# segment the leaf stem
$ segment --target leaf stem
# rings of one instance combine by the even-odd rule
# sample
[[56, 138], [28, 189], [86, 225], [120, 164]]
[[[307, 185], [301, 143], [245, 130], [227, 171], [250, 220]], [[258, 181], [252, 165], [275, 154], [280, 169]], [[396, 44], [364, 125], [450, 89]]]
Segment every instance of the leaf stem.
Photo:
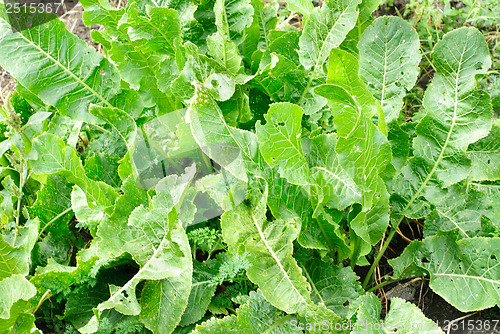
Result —
[[374, 271], [374, 270], [380, 261], [388, 247], [391, 241], [394, 236], [399, 225], [403, 219], [403, 215], [396, 224], [391, 226], [391, 231], [390, 231], [388, 236], [381, 249], [374, 260], [374, 261], [368, 272], [362, 285], [363, 289], [365, 289], [369, 282]]
[[69, 212], [72, 211], [72, 207], [68, 208], [53, 218], [43, 227], [39, 233], [39, 237], [41, 237], [41, 236], [47, 227], [57, 220], [62, 217]]
[[377, 285], [373, 287], [366, 291], [368, 292], [372, 292], [377, 290], [385, 286], [398, 281], [400, 280], [393, 279], [389, 279], [389, 280], [384, 281]]
[[354, 270], [357, 260], [358, 262], [360, 252], [361, 250], [362, 242], [362, 238], [356, 235], [356, 240], [355, 240], [353, 252], [351, 258], [350, 265], [353, 270]]

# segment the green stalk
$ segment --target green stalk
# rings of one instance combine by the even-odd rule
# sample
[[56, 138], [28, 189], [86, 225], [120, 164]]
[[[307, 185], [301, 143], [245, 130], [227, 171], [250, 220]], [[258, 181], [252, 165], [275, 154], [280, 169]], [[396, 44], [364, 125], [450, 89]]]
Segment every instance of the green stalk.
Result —
[[403, 215], [396, 224], [392, 225], [391, 230], [388, 236], [381, 249], [374, 260], [374, 261], [368, 272], [362, 285], [363, 289], [367, 289], [366, 288], [376, 267], [380, 261], [388, 247], [391, 241], [394, 236], [399, 225], [403, 219]]
[[357, 260], [358, 262], [360, 252], [361, 250], [362, 243], [362, 239], [358, 236], [355, 236], [356, 239], [355, 240], [354, 247], [350, 263], [351, 268], [354, 270]]

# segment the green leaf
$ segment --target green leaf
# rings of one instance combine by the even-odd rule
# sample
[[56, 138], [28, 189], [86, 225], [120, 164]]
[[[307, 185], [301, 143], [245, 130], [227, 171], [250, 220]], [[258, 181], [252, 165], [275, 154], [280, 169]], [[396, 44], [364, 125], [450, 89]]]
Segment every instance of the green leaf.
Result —
[[306, 313], [307, 307], [311, 303], [310, 294], [310, 287], [301, 273], [300, 269], [292, 255], [293, 249], [293, 241], [298, 237], [297, 219], [283, 220], [278, 220], [268, 223], [265, 216], [267, 195], [267, 189], [263, 194], [257, 195], [250, 207], [243, 203], [234, 210], [224, 213], [221, 219], [222, 232], [225, 241], [228, 245], [231, 252], [240, 253], [245, 251], [249, 254], [250, 268], [246, 271], [250, 280], [259, 286], [267, 300], [276, 307], [289, 313]]
[[35, 174], [55, 174], [63, 176], [71, 183], [73, 183], [80, 187], [86, 196], [88, 205], [92, 209], [99, 207], [105, 210], [112, 207], [117, 195], [113, 188], [102, 182], [97, 182], [89, 179], [86, 175], [80, 159], [74, 149], [68, 146], [60, 139], [52, 134], [46, 133], [37, 137], [33, 142], [33, 147], [38, 154], [38, 159], [31, 161], [31, 166]]
[[422, 196], [432, 203], [441, 197], [439, 189], [448, 187], [468, 177], [471, 170], [471, 163], [467, 156], [466, 151], [469, 145], [486, 136], [491, 128], [492, 114], [490, 99], [486, 93], [476, 88], [474, 77], [487, 71], [491, 63], [487, 45], [479, 30], [463, 27], [447, 34], [436, 46], [433, 52], [434, 65], [436, 74], [424, 97], [425, 115], [416, 128], [416, 137], [413, 141], [413, 150], [414, 156], [403, 169], [402, 176], [397, 179], [393, 204], [396, 212], [415, 218], [422, 217], [426, 212], [426, 203], [421, 200]]
[[5, 10], [2, 4], [0, 23], [0, 64], [25, 87], [40, 98], [44, 103], [54, 106], [63, 113], [75, 119], [86, 121], [95, 120], [87, 111], [89, 104], [93, 103], [106, 106], [112, 106], [110, 101], [118, 91], [120, 80], [116, 68], [101, 55], [83, 41], [65, 29], [63, 23], [56, 19], [40, 25], [36, 25], [36, 20], [43, 19], [44, 15], [39, 16], [22, 13], [26, 17], [16, 17], [16, 20], [22, 20], [33, 21], [33, 27], [19, 32], [14, 32], [6, 18]]
[[[317, 93], [328, 98], [334, 109], [334, 123], [337, 129], [338, 140], [335, 148], [341, 165], [361, 191], [362, 201], [362, 210], [350, 224], [353, 230], [367, 243], [374, 245], [381, 239], [389, 223], [389, 196], [380, 174], [385, 168], [391, 157], [390, 149], [386, 137], [379, 132], [371, 120], [371, 113], [367, 115], [358, 103], [340, 86], [330, 85], [324, 85], [316, 88]], [[340, 83], [349, 82], [349, 78], [338, 76], [334, 77], [341, 77]], [[328, 75], [332, 77], [331, 73], [335, 70], [330, 66]], [[342, 51], [349, 58], [354, 59], [352, 55]], [[356, 77], [356, 72], [348, 74]]]
[[213, 284], [212, 278], [217, 274], [217, 272], [210, 263], [201, 263], [197, 261], [193, 261], [193, 276], [192, 287], [186, 309], [179, 325], [184, 326], [197, 322], [204, 316], [211, 301], [216, 291], [217, 285]]
[[[335, 149], [337, 142], [337, 138], [335, 134], [323, 134], [312, 138], [310, 141], [305, 141], [309, 144], [305, 154], [317, 183], [322, 190], [324, 198], [323, 201], [328, 207], [343, 210], [348, 206], [356, 202], [361, 203], [361, 191], [351, 178], [342, 167]], [[306, 151], [306, 145], [303, 150]]]
[[488, 216], [492, 214], [492, 206], [487, 195], [472, 185], [454, 185], [449, 187], [447, 193], [439, 200], [434, 201], [432, 210], [425, 220], [424, 237], [435, 235], [439, 231], [445, 231], [458, 230], [460, 237], [469, 238], [480, 235], [483, 230], [483, 216]]
[[358, 44], [365, 29], [373, 22], [373, 18], [372, 14], [381, 4], [383, 0], [362, 0], [360, 5], [358, 5], [359, 13], [355, 27], [349, 32], [344, 41], [340, 47], [344, 50], [348, 51], [354, 55], [359, 55]]
[[20, 274], [24, 276], [29, 275], [30, 258], [32, 250], [37, 240], [39, 224], [37, 220], [32, 220], [27, 222], [26, 222], [24, 226], [12, 231], [8, 231], [4, 230], [0, 236], [0, 280], [16, 274]]
[[418, 66], [421, 58], [419, 50], [420, 44], [417, 32], [403, 19], [393, 16], [384, 16], [376, 19], [364, 32], [358, 45], [360, 56], [360, 76], [367, 84], [369, 90], [379, 102], [384, 113], [387, 125], [398, 117], [403, 104], [403, 99], [406, 94], [415, 84], [419, 71]]
[[2, 311], [0, 314], [0, 332], [5, 333], [40, 333], [34, 324], [35, 318], [31, 312], [32, 308], [26, 302], [36, 294], [36, 288], [21, 275], [14, 275], [0, 281], [0, 290], [2, 298], [0, 298], [0, 308]]
[[467, 150], [467, 156], [471, 161], [471, 178], [475, 181], [483, 181], [487, 180], [492, 181], [500, 179], [500, 121], [496, 120], [494, 123], [489, 135], [470, 145]]
[[0, 319], [7, 319], [12, 318], [11, 309], [14, 304], [19, 300], [23, 300], [27, 301], [31, 298], [36, 294], [36, 288], [28, 281], [21, 275], [17, 274], [9, 277], [5, 278], [0, 281], [0, 294], [3, 298], [0, 298]]
[[341, 0], [339, 1], [326, 1], [322, 7], [314, 9], [305, 23], [304, 28], [299, 43], [300, 49], [299, 51], [300, 61], [307, 71], [312, 71], [311, 78], [323, 73], [323, 66], [332, 49], [338, 47], [342, 42], [347, 34], [355, 25], [358, 14], [357, 6], [362, 0]]
[[291, 327], [290, 322], [293, 318], [288, 319], [284, 318], [283, 312], [277, 309], [267, 302], [260, 290], [250, 292], [246, 302], [239, 307], [236, 312], [236, 316], [227, 316], [222, 319], [213, 318], [197, 326], [192, 334], [225, 333], [241, 333], [256, 334], [265, 333], [282, 334], [289, 333], [293, 330]]
[[356, 334], [360, 334], [368, 332], [376, 334], [381, 334], [391, 332], [395, 332], [405, 334], [421, 333], [426, 334], [443, 334], [444, 332], [440, 329], [438, 325], [431, 320], [426, 318], [422, 311], [414, 305], [400, 298], [395, 297], [390, 299], [390, 309], [383, 321], [380, 320], [381, 304], [379, 300], [374, 294], [370, 294], [364, 295], [357, 311], [357, 320], [360, 325], [351, 333]]
[[280, 175], [288, 180], [292, 184], [304, 185], [311, 182], [311, 173], [301, 148], [301, 122], [303, 113], [303, 109], [296, 105], [289, 103], [276, 103], [271, 105], [269, 111], [265, 116], [266, 124], [262, 125], [259, 120], [256, 125], [256, 131], [260, 146], [260, 151], [264, 159], [271, 167], [278, 166]]
[[381, 108], [378, 102], [373, 96], [366, 85], [361, 79], [359, 73], [360, 71], [357, 59], [352, 55], [345, 51], [337, 49], [333, 49], [330, 54], [328, 65], [327, 83], [339, 86], [346, 90], [350, 95], [362, 109], [367, 118], [371, 118], [375, 115], [381, 115]]
[[201, 149], [206, 155], [228, 171], [235, 177], [243, 181], [247, 181], [247, 170], [253, 170], [253, 166], [258, 162], [257, 156], [258, 152], [256, 136], [253, 133], [232, 127], [225, 122], [224, 117], [219, 107], [212, 98], [202, 87], [197, 86], [195, 97], [187, 111], [187, 115], [193, 136]]
[[305, 74], [303, 70], [299, 69], [297, 65], [291, 60], [280, 54], [271, 53], [269, 57], [269, 62], [261, 61], [259, 70], [249, 83], [249, 85], [258, 89], [267, 94], [273, 101], [278, 102], [284, 101], [297, 100], [305, 87]]
[[348, 310], [344, 305], [351, 304], [360, 296], [362, 289], [357, 276], [350, 267], [346, 267], [336, 266], [318, 259], [301, 264], [308, 281], [312, 287], [311, 297], [314, 302], [323, 304], [329, 309], [333, 311], [340, 316], [346, 319]]
[[[104, 310], [113, 309], [125, 315], [138, 315], [147, 328], [158, 333], [171, 333], [179, 322], [186, 306], [191, 288], [192, 264], [189, 243], [184, 230], [180, 225], [174, 207], [179, 201], [186, 187], [194, 176], [195, 168], [186, 169], [186, 174], [179, 177], [174, 175], [165, 178], [157, 186], [156, 191], [157, 195], [153, 199], [150, 207], [139, 206], [133, 210], [129, 217], [127, 226], [118, 233], [119, 244], [123, 244], [121, 251], [129, 253], [140, 266], [139, 270], [124, 286], [109, 285], [110, 295], [108, 300], [99, 304], [94, 310], [95, 314], [86, 326], [78, 330], [85, 333], [92, 333], [96, 331], [99, 319]], [[139, 304], [136, 295], [137, 284], [145, 280]]]
[[37, 194], [37, 200], [29, 210], [30, 214], [40, 220], [41, 224], [41, 228], [53, 234], [53, 236], [64, 237], [70, 233], [68, 226], [68, 224], [73, 215], [71, 208], [71, 188], [61, 176], [52, 175], [47, 178], [47, 182]]
[[288, 4], [288, 9], [292, 12], [297, 12], [304, 15], [305, 18], [307, 19], [310, 15], [314, 8], [312, 1], [308, 0], [290, 0], [286, 3]]
[[388, 261], [394, 269], [394, 277], [403, 278], [416, 273], [429, 275], [430, 281], [430, 287], [439, 295], [456, 308], [463, 312], [470, 312], [489, 308], [500, 304], [500, 272], [499, 268], [500, 248], [500, 239], [479, 237], [459, 240], [453, 235], [438, 235], [426, 238], [422, 241], [414, 241], [405, 249], [400, 257]]

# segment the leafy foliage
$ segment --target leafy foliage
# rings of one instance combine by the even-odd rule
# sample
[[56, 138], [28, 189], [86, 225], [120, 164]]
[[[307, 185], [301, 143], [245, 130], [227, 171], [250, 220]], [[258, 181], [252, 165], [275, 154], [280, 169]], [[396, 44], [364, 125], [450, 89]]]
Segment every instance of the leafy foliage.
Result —
[[[417, 219], [424, 227], [421, 240], [413, 240], [397, 258], [389, 260], [395, 281], [425, 275], [433, 291], [464, 313], [500, 306], [500, 209], [500, 122], [494, 118], [494, 81], [498, 80], [484, 35], [472, 26], [451, 30], [420, 50], [423, 33], [400, 17], [372, 17], [380, 0], [328, 0], [318, 6], [306, 0], [290, 0], [285, 7], [275, 0], [129, 1], [124, 8], [116, 8], [105, 0], [82, 0], [86, 25], [101, 24], [91, 35], [104, 51], [99, 53], [69, 32], [56, 17], [41, 25], [33, 24], [49, 14], [7, 15], [7, 5], [0, 3], [0, 64], [20, 83], [0, 111], [0, 332], [161, 333], [320, 333], [323, 329], [310, 324], [329, 324], [329, 333], [345, 333], [348, 322], [400, 326], [392, 329], [401, 333], [415, 333], [408, 325], [416, 322], [425, 327], [418, 333], [442, 333], [415, 305], [393, 297], [389, 311], [381, 321], [382, 304], [371, 291], [371, 277], [401, 224]], [[422, 68], [436, 71], [431, 83], [422, 86]], [[34, 26], [22, 31], [11, 28], [21, 21]]]

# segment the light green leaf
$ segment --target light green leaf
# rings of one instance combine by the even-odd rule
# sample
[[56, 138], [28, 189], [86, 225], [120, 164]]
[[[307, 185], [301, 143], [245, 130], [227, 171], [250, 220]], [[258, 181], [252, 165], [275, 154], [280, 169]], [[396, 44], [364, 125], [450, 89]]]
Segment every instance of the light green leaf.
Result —
[[403, 103], [403, 99], [406, 94], [415, 84], [419, 71], [420, 54], [419, 50], [420, 44], [417, 32], [403, 19], [393, 16], [385, 16], [377, 19], [365, 30], [358, 45], [360, 56], [360, 76], [367, 84], [369, 90], [380, 103], [385, 116], [386, 124], [390, 123], [399, 116]]
[[243, 203], [234, 210], [224, 213], [221, 219], [221, 224], [224, 239], [232, 253], [242, 253], [246, 251], [251, 265], [246, 272], [251, 281], [258, 285], [266, 299], [276, 307], [288, 313], [306, 313], [307, 306], [311, 304], [310, 287], [301, 273], [300, 269], [292, 255], [293, 251], [293, 241], [298, 237], [297, 219], [279, 220], [268, 222], [265, 216], [267, 195], [267, 188], [263, 194], [255, 193], [250, 207]]
[[[117, 198], [112, 215], [106, 220], [99, 225], [97, 235], [94, 242], [91, 247], [96, 247], [98, 257], [105, 259], [121, 256], [125, 240], [116, 239], [116, 235], [121, 231], [127, 228], [127, 224], [129, 216], [135, 208], [141, 205], [146, 205], [150, 199], [149, 198], [146, 190], [137, 186], [133, 175], [129, 175], [122, 186], [123, 195]], [[115, 240], [112, 243], [108, 240]]]
[[327, 83], [339, 86], [346, 90], [350, 95], [362, 109], [365, 115], [365, 117], [370, 118], [376, 115], [380, 116], [382, 111], [380, 105], [368, 89], [365, 83], [361, 79], [359, 75], [360, 70], [358, 62], [356, 58], [348, 52], [338, 49], [333, 49], [330, 54], [328, 65]]
[[[11, 308], [15, 303], [21, 299], [27, 301], [31, 298], [36, 294], [36, 289], [30, 282], [25, 279], [23, 275], [16, 274], [9, 277], [5, 278], [0, 281], [0, 296], [2, 296], [0, 299], [0, 319], [8, 319], [15, 315], [11, 313]], [[19, 316], [16, 313], [15, 316]]]
[[500, 121], [498, 120], [494, 122], [489, 135], [470, 145], [467, 150], [467, 155], [471, 162], [471, 178], [475, 181], [483, 181], [487, 180], [492, 181], [500, 179]]
[[331, 50], [339, 46], [342, 42], [347, 34], [355, 25], [358, 14], [357, 6], [362, 0], [343, 0], [335, 1], [329, 0], [320, 8], [315, 8], [311, 13], [305, 24], [299, 43], [300, 49], [299, 51], [300, 61], [307, 71], [312, 71], [311, 78], [324, 73], [323, 68], [325, 62]]
[[[465, 238], [478, 237], [483, 230], [482, 221], [484, 217], [492, 215], [492, 204], [486, 194], [479, 190], [473, 185], [463, 184], [450, 186], [447, 190], [447, 193], [439, 200], [434, 201], [432, 210], [425, 220], [424, 233], [424, 237], [435, 235], [439, 231], [446, 231], [457, 230], [460, 237]], [[496, 221], [494, 225], [499, 225]]]
[[0, 333], [40, 333], [34, 324], [35, 318], [31, 312], [33, 308], [26, 302], [36, 294], [36, 288], [21, 275], [14, 275], [1, 281], [0, 282], [0, 292], [2, 297], [0, 299]]
[[197, 86], [195, 96], [187, 112], [187, 118], [190, 125], [193, 136], [201, 149], [205, 154], [228, 171], [235, 177], [243, 181], [247, 181], [247, 170], [252, 168], [257, 162], [258, 152], [256, 136], [250, 132], [231, 127], [225, 122], [224, 117], [220, 109], [214, 100], [206, 92], [201, 86]]
[[468, 177], [471, 170], [471, 163], [467, 156], [466, 151], [469, 145], [486, 136], [491, 128], [492, 114], [490, 99], [486, 92], [476, 89], [475, 76], [486, 72], [491, 63], [487, 45], [479, 30], [464, 27], [446, 34], [440, 42], [436, 44], [433, 53], [434, 64], [436, 74], [424, 97], [425, 115], [416, 128], [416, 137], [413, 141], [413, 149], [414, 157], [409, 160], [409, 164], [403, 168], [402, 176], [395, 182], [396, 186], [393, 204], [395, 212], [417, 218], [426, 214], [426, 203], [421, 201], [423, 196], [432, 203], [442, 197], [440, 188], [448, 187]]
[[[63, 113], [68, 115], [75, 119], [86, 121], [95, 119], [87, 113], [87, 109], [90, 103], [94, 103], [106, 106], [112, 106], [110, 101], [117, 92], [120, 80], [116, 68], [99, 53], [76, 36], [67, 31], [61, 21], [54, 19], [40, 25], [33, 24], [32, 28], [15, 33], [6, 18], [5, 11], [2, 4], [0, 23], [0, 65], [19, 81], [23, 86], [36, 95], [47, 104], [55, 106]], [[19, 20], [34, 20], [43, 19], [44, 15], [33, 15], [26, 13], [19, 13], [25, 17], [15, 17]]]
[[260, 146], [259, 147], [264, 159], [271, 167], [278, 166], [280, 175], [288, 180], [292, 184], [304, 185], [311, 182], [311, 173], [301, 148], [301, 122], [303, 113], [303, 109], [296, 105], [289, 103], [273, 103], [265, 116], [266, 124], [262, 125], [259, 120], [256, 125], [256, 131]]
[[53, 134], [46, 133], [37, 137], [33, 142], [33, 147], [38, 154], [38, 159], [31, 161], [31, 166], [35, 174], [55, 174], [63, 176], [70, 182], [78, 186], [82, 190], [86, 197], [88, 207], [93, 210], [97, 207], [104, 210], [108, 214], [115, 200], [118, 195], [112, 187], [102, 182], [97, 182], [90, 179], [86, 176], [84, 169], [75, 149], [65, 145], [64, 142]]
[[361, 191], [351, 178], [342, 167], [335, 149], [337, 142], [337, 138], [335, 134], [323, 134], [312, 138], [310, 141], [304, 141], [310, 145], [303, 146], [305, 154], [317, 183], [323, 192], [323, 202], [329, 206], [327, 207], [343, 210], [348, 206], [356, 202], [361, 203]]
[[[371, 119], [371, 113], [367, 115], [358, 103], [340, 86], [330, 85], [323, 85], [316, 88], [317, 93], [328, 98], [333, 107], [334, 113], [334, 123], [337, 129], [338, 140], [335, 149], [338, 155], [339, 162], [361, 191], [362, 201], [362, 210], [351, 223], [353, 230], [367, 243], [374, 245], [381, 239], [389, 223], [389, 197], [384, 183], [380, 176], [391, 157], [390, 147], [385, 136], [377, 130]], [[340, 78], [340, 83], [349, 82], [348, 77], [342, 77], [340, 72], [334, 76]], [[354, 56], [342, 51], [349, 59]], [[356, 77], [356, 72], [348, 74]], [[329, 72], [334, 70], [333, 68], [329, 68]]]
[[[184, 230], [179, 223], [174, 207], [180, 200], [184, 191], [196, 172], [194, 167], [186, 170], [186, 174], [179, 177], [175, 175], [169, 176], [164, 179], [157, 185], [156, 194], [149, 208], [142, 206], [135, 208], [130, 215], [127, 226], [118, 234], [118, 238], [123, 245], [121, 251], [129, 253], [140, 267], [139, 271], [123, 286], [110, 285], [110, 296], [108, 300], [99, 304], [94, 310], [95, 315], [88, 324], [79, 330], [85, 333], [92, 333], [96, 331], [99, 318], [103, 311], [109, 309], [114, 309], [125, 315], [140, 315], [141, 320], [150, 330], [160, 333], [171, 333], [179, 322], [186, 306], [191, 288], [192, 264], [189, 243]], [[136, 287], [142, 280], [146, 280], [141, 296], [140, 305], [136, 298]]]
[[288, 2], [287, 0], [288, 7], [291, 12], [297, 12], [304, 15], [305, 18], [307, 19], [310, 15], [314, 8], [312, 1], [308, 0], [289, 0]]
[[349, 32], [341, 46], [340, 45], [341, 49], [349, 51], [352, 55], [358, 55], [359, 51], [357, 46], [365, 29], [372, 23], [373, 19], [372, 13], [383, 3], [382, 0], [362, 0], [360, 5], [358, 5], [359, 13], [355, 27]]
[[29, 267], [31, 263], [31, 252], [37, 240], [39, 225], [38, 220], [30, 220], [22, 227], [12, 231], [4, 230], [0, 236], [0, 280], [16, 274], [20, 274], [24, 276], [29, 275]]
[[422, 241], [414, 241], [405, 249], [400, 257], [388, 261], [394, 269], [394, 277], [402, 278], [419, 274], [424, 274], [430, 276], [430, 287], [439, 295], [456, 308], [463, 312], [469, 312], [489, 308], [500, 304], [500, 242], [500, 238], [488, 238], [480, 237], [458, 240], [455, 235], [438, 235], [426, 238]]
[[347, 318], [348, 309], [345, 307], [346, 303], [351, 304], [360, 296], [362, 289], [357, 276], [350, 267], [346, 267], [336, 266], [318, 259], [301, 264], [305, 275], [312, 288], [311, 298], [316, 303], [322, 303], [329, 309], [333, 311], [340, 316]]

